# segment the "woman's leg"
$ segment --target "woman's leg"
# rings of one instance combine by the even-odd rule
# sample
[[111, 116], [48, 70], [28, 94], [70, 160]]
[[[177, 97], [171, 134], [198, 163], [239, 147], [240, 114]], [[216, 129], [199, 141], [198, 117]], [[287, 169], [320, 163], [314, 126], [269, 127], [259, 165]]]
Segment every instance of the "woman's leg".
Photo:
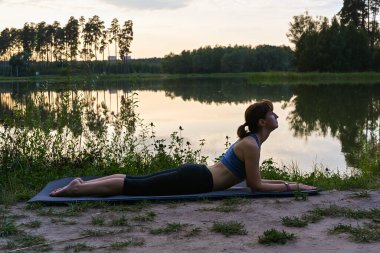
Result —
[[[118, 183], [116, 186], [112, 185], [109, 186], [108, 184], [112, 184], [114, 182], [119, 182], [120, 180], [124, 183], [125, 177], [137, 179], [143, 179], [148, 178], [154, 176], [170, 173], [176, 169], [168, 169], [170, 170], [165, 170], [152, 174], [144, 176], [127, 176], [124, 174], [116, 174], [95, 179], [86, 181], [78, 177], [73, 180], [67, 185], [63, 187], [59, 188], [55, 190], [50, 193], [51, 196], [73, 196], [94, 195], [98, 195], [107, 196], [121, 194], [123, 193], [123, 184], [122, 186], [122, 190], [118, 189], [114, 189], [115, 187], [118, 188]], [[95, 187], [99, 187], [99, 189], [94, 189]], [[108, 181], [112, 179], [114, 181]], [[86, 184], [87, 186], [82, 185]]]
[[109, 178], [98, 181], [93, 182], [87, 181], [89, 182], [82, 181], [78, 178], [71, 181], [69, 184], [62, 188], [55, 190], [50, 193], [51, 196], [107, 196], [118, 195], [123, 193], [124, 179], [119, 177], [114, 178]]
[[206, 166], [193, 164], [185, 164], [177, 168], [146, 176], [147, 177], [125, 177], [124, 190], [125, 195], [141, 196], [152, 195], [166, 195], [191, 194], [212, 191], [212, 175]]

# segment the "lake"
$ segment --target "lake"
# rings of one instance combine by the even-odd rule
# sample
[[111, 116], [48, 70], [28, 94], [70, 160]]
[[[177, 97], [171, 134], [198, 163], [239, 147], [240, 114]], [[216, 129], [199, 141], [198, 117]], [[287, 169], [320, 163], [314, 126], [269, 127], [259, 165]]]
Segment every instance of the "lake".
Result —
[[[209, 163], [225, 151], [226, 135], [231, 143], [236, 140], [236, 130], [239, 125], [244, 123], [244, 112], [248, 105], [264, 98], [272, 100], [274, 104], [274, 109], [279, 118], [279, 126], [262, 146], [261, 160], [271, 158], [280, 165], [289, 167], [296, 166], [303, 172], [309, 172], [316, 166], [333, 171], [348, 173], [355, 167], [355, 156], [361, 148], [361, 142], [379, 136], [380, 94], [380, 87], [373, 85], [284, 85], [250, 85], [243, 79], [178, 79], [174, 80], [155, 80], [136, 82], [121, 81], [96, 83], [79, 86], [79, 94], [88, 99], [94, 98], [95, 104], [105, 103], [112, 111], [118, 113], [121, 96], [136, 92], [138, 100], [137, 111], [146, 124], [153, 122], [156, 127], [156, 135], [161, 138], [168, 138], [173, 131], [178, 131], [180, 126], [184, 129], [181, 134], [196, 148], [202, 138], [206, 141], [202, 150], [203, 154], [209, 156]], [[66, 89], [44, 84], [0, 84], [0, 120], [4, 112], [23, 105], [23, 97], [34, 96], [38, 93], [44, 95], [46, 103], [53, 104], [58, 94]]]

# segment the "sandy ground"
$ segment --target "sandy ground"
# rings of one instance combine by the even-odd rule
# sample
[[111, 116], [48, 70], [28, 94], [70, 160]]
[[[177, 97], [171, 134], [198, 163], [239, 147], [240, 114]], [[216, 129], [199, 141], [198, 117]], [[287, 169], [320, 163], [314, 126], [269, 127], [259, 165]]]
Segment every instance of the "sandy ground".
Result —
[[[343, 217], [333, 218], [329, 217], [301, 228], [286, 227], [282, 225], [281, 218], [287, 216], [300, 216], [317, 207], [327, 207], [334, 205], [359, 210], [375, 208], [380, 208], [380, 190], [368, 191], [369, 197], [358, 197], [356, 192], [340, 191], [326, 191], [316, 196], [311, 196], [305, 201], [297, 201], [293, 198], [273, 198], [239, 199], [232, 202], [237, 209], [230, 212], [223, 212], [215, 208], [226, 206], [226, 201], [163, 202], [155, 203], [117, 204], [113, 206], [82, 206], [83, 211], [74, 206], [32, 206], [34, 210], [28, 210], [26, 203], [21, 203], [8, 207], [0, 206], [0, 210], [8, 217], [12, 218], [26, 234], [43, 236], [49, 245], [45, 249], [49, 252], [74, 252], [74, 246], [85, 245], [91, 247], [91, 252], [227, 252], [282, 252], [286, 253], [309, 252], [359, 252], [376, 253], [380, 252], [380, 242], [370, 243], [355, 243], [345, 234], [331, 235], [328, 230], [338, 224], [346, 224], [359, 225], [365, 222], [378, 222], [378, 220], [356, 220]], [[283, 245], [263, 245], [258, 242], [258, 236], [262, 235], [264, 231], [273, 228], [296, 234], [296, 239]], [[233, 235], [228, 237], [211, 230], [214, 222], [236, 221], [244, 225], [247, 235]], [[169, 223], [179, 223], [183, 225], [181, 230], [168, 234], [153, 235], [150, 230], [164, 227]], [[5, 248], [8, 242], [14, 240], [15, 236], [0, 237], [0, 251], [9, 252], [19, 252]], [[116, 251], [111, 247], [116, 242], [135, 242]], [[21, 252], [41, 252], [41, 248], [28, 247]], [[35, 221], [41, 225], [33, 229], [27, 226]], [[155, 214], [154, 220], [144, 219], [149, 214]], [[105, 224], [93, 224], [96, 218]], [[89, 231], [97, 232], [101, 235], [90, 235]], [[121, 216], [126, 219], [120, 221]]]

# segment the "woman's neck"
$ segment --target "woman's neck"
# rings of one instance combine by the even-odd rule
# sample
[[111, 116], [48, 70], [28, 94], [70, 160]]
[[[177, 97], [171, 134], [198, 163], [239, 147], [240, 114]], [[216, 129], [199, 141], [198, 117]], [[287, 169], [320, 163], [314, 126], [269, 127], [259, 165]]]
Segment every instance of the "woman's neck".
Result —
[[269, 137], [270, 133], [269, 131], [265, 129], [262, 129], [255, 133], [256, 135], [260, 141], [260, 143], [262, 143]]

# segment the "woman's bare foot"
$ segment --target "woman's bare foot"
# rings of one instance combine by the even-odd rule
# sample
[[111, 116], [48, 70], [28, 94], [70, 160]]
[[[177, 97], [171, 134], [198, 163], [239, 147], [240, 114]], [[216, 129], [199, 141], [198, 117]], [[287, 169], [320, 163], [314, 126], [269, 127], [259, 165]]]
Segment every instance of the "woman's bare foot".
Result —
[[72, 180], [69, 184], [61, 188], [59, 188], [49, 193], [51, 194], [48, 195], [56, 197], [57, 196], [71, 196], [75, 195], [75, 191], [78, 185], [82, 184], [85, 181], [81, 180], [83, 179], [77, 178], [73, 180]]

